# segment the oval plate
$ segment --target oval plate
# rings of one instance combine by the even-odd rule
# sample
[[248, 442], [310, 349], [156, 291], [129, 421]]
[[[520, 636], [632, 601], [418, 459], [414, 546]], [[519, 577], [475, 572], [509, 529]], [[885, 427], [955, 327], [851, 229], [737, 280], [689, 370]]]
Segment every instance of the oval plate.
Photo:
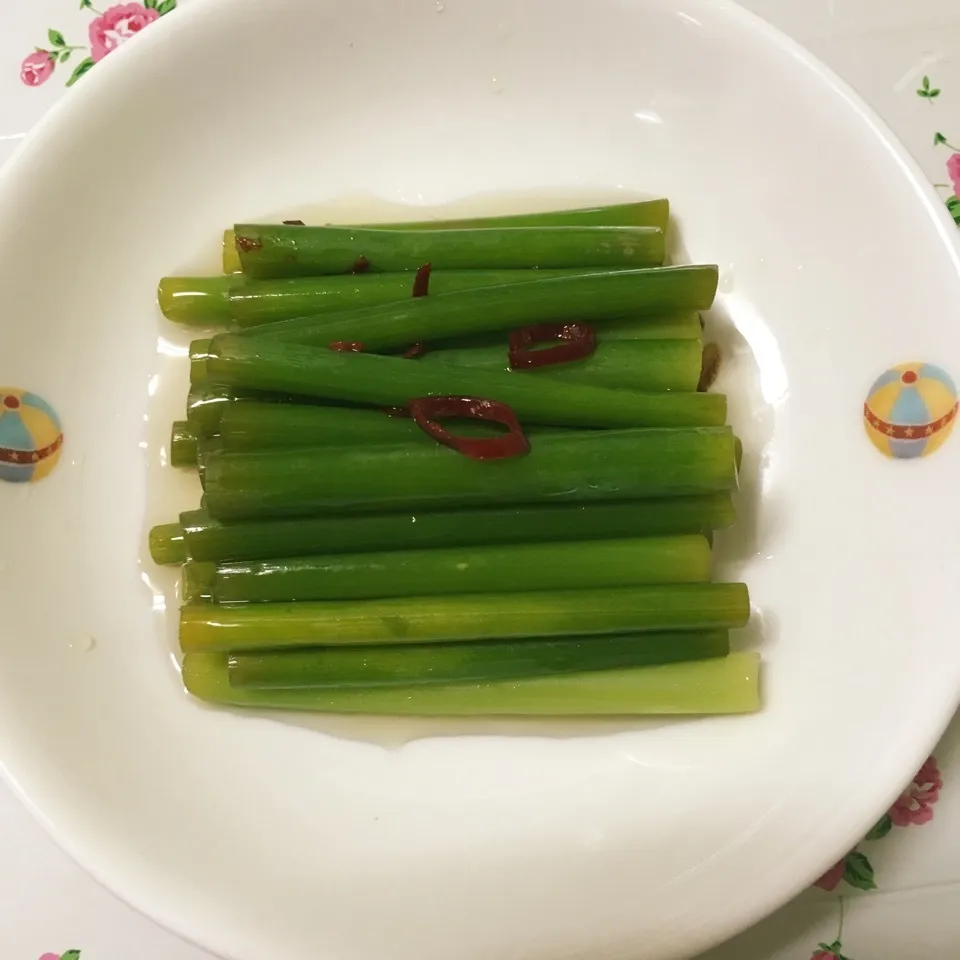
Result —
[[[861, 102], [820, 65], [762, 23], [723, 0], [355, 0], [351, 4], [208, 0], [159, 23], [92, 72], [41, 126], [0, 179], [0, 383], [19, 404], [0, 447], [39, 458], [24, 483], [0, 483], [0, 759], [8, 777], [64, 846], [114, 891], [180, 933], [239, 960], [428, 960], [680, 958], [737, 931], [793, 894], [853, 845], [918, 767], [957, 704], [960, 651], [953, 638], [958, 546], [955, 498], [960, 442], [950, 437], [960, 356], [958, 256], [953, 227], [911, 160]], [[158, 318], [153, 291], [161, 274], [214, 267], [218, 232], [229, 223], [282, 213], [309, 219], [322, 209], [382, 214], [385, 204], [482, 210], [633, 197], [639, 193], [670, 196], [684, 258], [721, 264], [721, 291], [711, 323], [728, 356], [717, 387], [731, 392], [731, 419], [747, 445], [739, 533], [722, 544], [726, 573], [749, 581], [766, 665], [765, 709], [758, 717], [659, 723], [459, 723], [253, 717], [206, 709], [182, 694], [171, 658], [171, 620], [156, 569], [140, 561], [148, 523], [166, 520], [191, 491], [156, 465], [184, 378], [183, 343]]]

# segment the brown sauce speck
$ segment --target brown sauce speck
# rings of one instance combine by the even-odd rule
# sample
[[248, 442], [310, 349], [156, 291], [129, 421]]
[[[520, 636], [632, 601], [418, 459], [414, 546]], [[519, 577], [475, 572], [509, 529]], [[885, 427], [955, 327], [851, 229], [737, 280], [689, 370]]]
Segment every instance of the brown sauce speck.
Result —
[[242, 253], [248, 253], [262, 249], [262, 243], [260, 239], [237, 235], [235, 239], [235, 244], [238, 251]]
[[418, 298], [428, 296], [431, 271], [431, 263], [426, 263], [417, 270], [412, 289], [412, 298]]
[[721, 358], [720, 350], [716, 343], [710, 342], [703, 347], [700, 381], [697, 388], [698, 392], [706, 392], [714, 383], [719, 373]]

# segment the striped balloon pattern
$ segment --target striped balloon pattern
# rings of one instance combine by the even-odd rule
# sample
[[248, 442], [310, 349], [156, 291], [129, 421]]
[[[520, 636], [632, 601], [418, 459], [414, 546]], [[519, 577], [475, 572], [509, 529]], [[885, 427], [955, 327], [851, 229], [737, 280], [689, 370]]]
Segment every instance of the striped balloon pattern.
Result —
[[58, 461], [63, 443], [63, 436], [59, 418], [51, 406], [36, 394], [17, 388], [0, 386], [0, 480], [15, 483], [34, 483], [49, 475]]
[[868, 437], [879, 451], [890, 458], [905, 459], [927, 456], [939, 449], [951, 434], [958, 412], [957, 391], [952, 378], [941, 368], [932, 364], [914, 362], [899, 365], [888, 370], [873, 383], [864, 407], [864, 422]]

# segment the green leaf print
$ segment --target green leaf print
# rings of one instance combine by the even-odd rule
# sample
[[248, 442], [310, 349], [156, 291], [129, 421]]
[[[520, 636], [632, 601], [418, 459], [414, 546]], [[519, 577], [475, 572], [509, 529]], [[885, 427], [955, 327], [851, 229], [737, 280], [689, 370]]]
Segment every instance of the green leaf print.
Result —
[[866, 835], [865, 840], [871, 841], [880, 839], [889, 834], [892, 828], [892, 820], [888, 815], [884, 815]]
[[74, 84], [91, 69], [95, 66], [95, 62], [89, 57], [81, 62], [74, 70], [67, 82], [65, 86], [69, 87]]
[[66, 47], [66, 42], [64, 36], [58, 31], [51, 29], [48, 32], [48, 38], [51, 44], [55, 47]]
[[923, 98], [933, 99], [939, 96], [942, 91], [940, 88], [935, 88], [931, 87], [931, 83], [928, 76], [924, 76], [922, 79], [921, 87], [916, 90], [917, 95]]
[[960, 199], [955, 196], [951, 196], [945, 201], [946, 205], [956, 224], [960, 227]]
[[874, 890], [877, 886], [874, 879], [874, 870], [868, 858], [862, 853], [858, 851], [852, 851], [845, 859], [844, 880], [853, 887], [863, 890]]

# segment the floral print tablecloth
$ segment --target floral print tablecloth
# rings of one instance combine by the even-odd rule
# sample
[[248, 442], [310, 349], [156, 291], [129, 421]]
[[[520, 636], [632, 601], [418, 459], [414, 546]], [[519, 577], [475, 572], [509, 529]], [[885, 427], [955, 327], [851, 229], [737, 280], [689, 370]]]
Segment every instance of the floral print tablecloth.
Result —
[[[830, 868], [807, 893], [744, 935], [704, 956], [701, 960], [913, 960], [960, 957], [960, 723], [956, 720], [933, 757], [927, 760], [898, 799], [861, 842]], [[887, 0], [743, 0], [746, 5], [813, 50], [862, 93], [896, 131], [924, 167], [956, 222], [960, 223], [960, 134], [960, 4], [955, 0], [927, 0], [922, 4]], [[72, 863], [52, 843], [4, 787], [0, 790], [0, 960], [213, 960], [211, 955], [160, 929], [113, 898]], [[115, 4], [85, 0], [9, 0], [0, 11], [0, 163], [58, 97], [118, 47], [180, 7], [205, 0], [144, 0]]]
[[134, 36], [159, 17], [176, 9], [178, 0], [145, 0], [108, 7], [102, 11], [94, 7], [91, 0], [80, 0], [80, 11], [89, 11], [92, 18], [85, 32], [88, 44], [69, 44], [63, 33], [53, 28], [48, 28], [43, 46], [38, 46], [23, 59], [20, 72], [21, 80], [28, 86], [38, 86], [48, 81], [58, 68], [73, 60], [71, 66], [66, 68], [69, 74], [65, 82], [66, 87], [71, 86], [119, 45]]

